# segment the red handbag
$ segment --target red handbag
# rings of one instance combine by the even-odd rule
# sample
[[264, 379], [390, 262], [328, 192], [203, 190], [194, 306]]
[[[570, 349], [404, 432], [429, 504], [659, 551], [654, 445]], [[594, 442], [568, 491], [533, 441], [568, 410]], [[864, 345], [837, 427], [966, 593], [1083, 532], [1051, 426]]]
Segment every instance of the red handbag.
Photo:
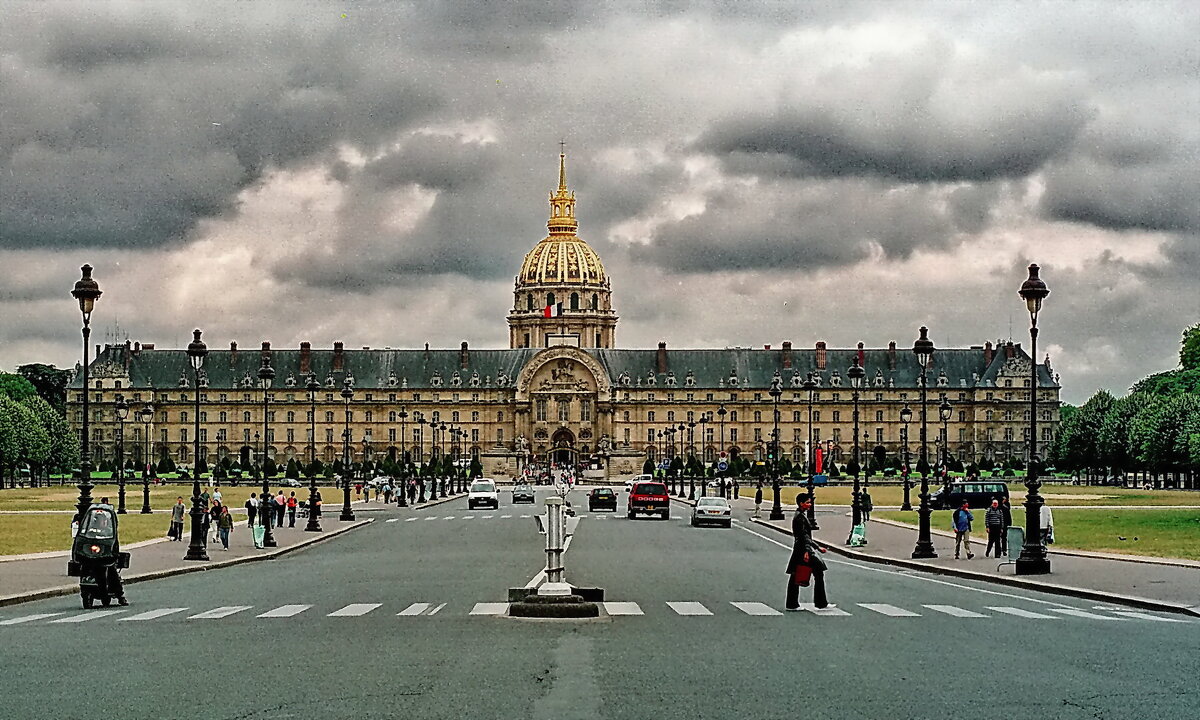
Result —
[[802, 587], [807, 587], [809, 586], [812, 573], [812, 568], [806, 564], [801, 564], [796, 566], [793, 572], [793, 581], [798, 585]]

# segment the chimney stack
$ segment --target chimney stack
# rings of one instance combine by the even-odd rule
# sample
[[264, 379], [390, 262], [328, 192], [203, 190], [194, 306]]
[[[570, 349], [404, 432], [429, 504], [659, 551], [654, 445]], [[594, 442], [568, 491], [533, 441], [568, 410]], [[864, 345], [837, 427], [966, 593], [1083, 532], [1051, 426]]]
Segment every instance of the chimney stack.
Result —
[[344, 348], [343, 343], [339, 341], [334, 343], [334, 353], [332, 369], [335, 372], [339, 372], [344, 370]]
[[660, 374], [664, 374], [668, 371], [667, 358], [667, 346], [666, 342], [659, 342], [656, 357], [656, 371]]
[[300, 342], [300, 374], [303, 376], [308, 376], [311, 372], [311, 342]]
[[1016, 353], [1016, 349], [1012, 341], [1010, 341], [1005, 344], [1004, 350], [1006, 359], [1013, 359]]
[[823, 340], [816, 343], [816, 364], [817, 370], [825, 370], [827, 361], [826, 352], [826, 344]]
[[888, 365], [890, 371], [895, 371], [897, 364], [896, 341], [889, 341], [888, 348]]
[[237, 354], [238, 350], [236, 341], [230, 341], [230, 367], [235, 369], [237, 360]]
[[983, 350], [984, 356], [984, 362], [985, 368], [990, 366], [994, 357], [994, 353], [993, 346], [990, 340], [985, 342], [985, 345]]
[[460, 369], [465, 370], [469, 367], [469, 361], [468, 342], [462, 341], [460, 349]]
[[790, 369], [793, 365], [792, 344], [789, 340], [782, 343], [782, 365], [784, 369]]

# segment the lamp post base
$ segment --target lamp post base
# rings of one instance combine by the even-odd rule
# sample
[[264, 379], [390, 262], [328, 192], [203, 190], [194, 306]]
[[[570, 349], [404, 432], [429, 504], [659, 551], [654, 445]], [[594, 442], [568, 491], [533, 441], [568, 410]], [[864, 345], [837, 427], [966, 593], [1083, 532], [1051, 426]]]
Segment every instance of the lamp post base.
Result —
[[210, 561], [209, 557], [206, 553], [202, 546], [198, 549], [194, 549], [190, 545], [183, 559], [189, 561]]
[[911, 556], [912, 559], [930, 559], [937, 558], [938, 556], [931, 541], [925, 540], [919, 540], [917, 543]]
[[1016, 575], [1026, 575], [1049, 574], [1051, 571], [1049, 558], [1045, 557], [1037, 558], [1031, 558], [1019, 557], [1015, 563], [1015, 571]]
[[353, 521], [356, 519], [354, 514], [351, 510], [347, 509], [343, 509], [339, 517], [339, 521]]

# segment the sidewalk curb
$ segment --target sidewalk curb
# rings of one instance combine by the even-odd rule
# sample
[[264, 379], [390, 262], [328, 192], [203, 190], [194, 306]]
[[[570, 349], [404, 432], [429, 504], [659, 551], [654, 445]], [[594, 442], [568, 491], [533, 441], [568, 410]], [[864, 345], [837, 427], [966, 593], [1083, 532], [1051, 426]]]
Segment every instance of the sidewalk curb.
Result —
[[[849, 550], [843, 547], [818, 540], [814, 535], [814, 540], [832, 552], [852, 559], [879, 564], [890, 565], [936, 574], [946, 575], [1050, 593], [1108, 602], [1142, 608], [1200, 617], [1200, 609], [1143, 598], [1099, 591], [1090, 589], [1025, 580], [1015, 577], [990, 575], [946, 567], [934, 566], [915, 561], [870, 555]], [[791, 537], [791, 532], [762, 520], [751, 519], [750, 522]]]
[[[227, 560], [177, 567], [134, 575], [122, 578], [123, 584], [129, 584], [197, 572], [202, 572], [219, 569], [245, 563], [274, 559], [295, 551], [312, 546], [374, 522], [374, 518], [355, 521], [349, 525], [325, 532], [287, 547], [277, 549], [267, 553], [246, 556]], [[0, 607], [77, 593], [79, 589], [77, 584], [73, 584], [0, 597]]]
[[[1195, 562], [1178, 559], [1134, 555], [1124, 556], [1114, 553], [1099, 553], [1075, 550], [1056, 549], [1046, 551], [1051, 554], [1098, 559], [1113, 560], [1145, 564], [1161, 565], [1184, 568], [1200, 569], [1200, 562]], [[911, 530], [916, 526], [910, 524], [883, 518], [877, 519], [873, 518], [868, 522], [874, 522], [899, 528]], [[933, 534], [952, 539], [955, 535], [941, 530], [930, 530]]]

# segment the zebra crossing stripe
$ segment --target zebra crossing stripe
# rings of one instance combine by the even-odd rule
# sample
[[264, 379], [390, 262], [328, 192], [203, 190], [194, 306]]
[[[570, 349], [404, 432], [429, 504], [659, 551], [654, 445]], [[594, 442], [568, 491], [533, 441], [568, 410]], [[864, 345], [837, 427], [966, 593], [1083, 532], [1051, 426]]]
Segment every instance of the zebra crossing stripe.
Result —
[[945, 605], [938, 605], [928, 604], [922, 606], [930, 609], [956, 617], [967, 618], [986, 618], [986, 615], [967, 610], [953, 606]]
[[504, 602], [480, 602], [475, 604], [469, 614], [472, 615], [502, 615], [506, 613], [508, 609], [508, 603]]
[[1162, 622], [1179, 623], [1189, 623], [1190, 621], [1182, 619], [1164, 617], [1142, 612], [1132, 611], [1112, 610], [1113, 614], [1119, 615], [1133, 619], [1144, 619]]
[[1057, 617], [1034, 612], [1019, 608], [1002, 606], [988, 606], [988, 609], [993, 611], [1029, 619], [1058, 619]]
[[294, 604], [290, 605], [284, 605], [269, 611], [256, 616], [260, 618], [285, 618], [294, 616], [312, 607], [311, 605]]
[[116, 609], [118, 610], [108, 610], [87, 612], [81, 614], [57, 619], [50, 621], [50, 624], [61, 623], [78, 623], [90, 621], [99, 618], [113, 615], [124, 612], [124, 610]]
[[188, 617], [187, 619], [220, 619], [249, 609], [253, 606], [224, 606]]
[[476, 516], [472, 515], [467, 515], [462, 518], [462, 519], [467, 520], [471, 520], [476, 518]]
[[494, 515], [490, 514], [489, 515], [479, 516], [483, 519], [491, 519], [495, 517]]
[[893, 617], [920, 617], [919, 614], [888, 604], [864, 603], [858, 603], [859, 606], [873, 611], [882, 614]]
[[501, 519], [509, 519], [513, 517], [511, 514], [507, 514], [509, 515], [500, 515]]
[[407, 518], [403, 521], [408, 522], [412, 522], [417, 520], [419, 518], [413, 517], [409, 518]]
[[0, 626], [15, 625], [39, 620], [57, 616], [63, 614], [60, 612], [54, 612], [50, 613], [41, 613], [7, 619], [0, 622]]
[[757, 616], [781, 616], [782, 613], [761, 602], [731, 602], [730, 604], [737, 608], [748, 615]]
[[397, 614], [399, 616], [413, 616], [420, 615], [432, 605], [430, 603], [422, 602], [415, 602], [402, 611]]
[[668, 601], [666, 604], [679, 615], [690, 616], [709, 616], [713, 613], [707, 609], [702, 603], [696, 602], [672, 602]]
[[428, 616], [432, 616], [436, 614], [446, 606], [446, 603], [442, 603], [429, 611]]
[[823, 608], [817, 608], [811, 603], [802, 603], [800, 607], [804, 611], [820, 616], [846, 617], [850, 617], [851, 614], [839, 608], [835, 605], [829, 605]]
[[1066, 615], [1089, 619], [1098, 619], [1110, 621], [1123, 621], [1127, 618], [1105, 616], [1073, 608], [1049, 608], [1053, 612], [1057, 612]]
[[327, 617], [352, 617], [361, 616], [366, 614], [381, 606], [381, 603], [354, 603], [346, 606], [327, 615]]
[[385, 521], [388, 523], [393, 523], [398, 521], [400, 519], [398, 518], [392, 518]]
[[427, 521], [433, 521], [439, 519], [436, 517], [431, 516], [424, 519]]
[[644, 614], [637, 602], [603, 602], [602, 604], [607, 614], [612, 616], [629, 615], [642, 615]]
[[442, 519], [447, 520], [452, 520], [456, 519], [455, 516], [446, 516]]
[[156, 619], [162, 617], [187, 610], [188, 608], [185, 607], [181, 608], [164, 608], [147, 611], [133, 616], [117, 619], [121, 622], [128, 621], [140, 621]]

